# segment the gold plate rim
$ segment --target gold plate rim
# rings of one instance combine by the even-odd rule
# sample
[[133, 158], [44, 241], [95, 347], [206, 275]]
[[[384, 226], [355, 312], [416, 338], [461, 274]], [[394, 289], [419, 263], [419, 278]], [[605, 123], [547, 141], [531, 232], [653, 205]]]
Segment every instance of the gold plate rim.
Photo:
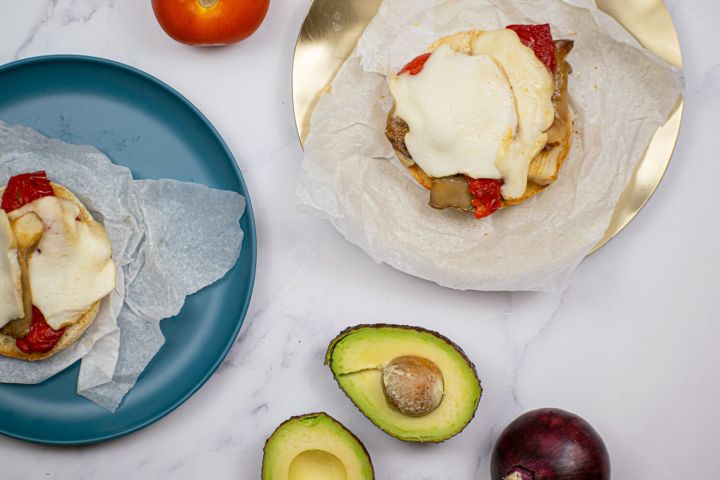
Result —
[[[383, 0], [311, 0], [297, 39], [293, 55], [292, 78], [293, 107], [297, 134], [302, 147], [309, 128], [309, 120], [321, 95], [332, 82], [337, 72], [350, 54], [362, 33], [373, 18]], [[683, 118], [684, 100], [682, 94], [666, 123], [659, 128], [646, 150], [625, 190], [618, 201], [605, 234], [590, 253], [594, 253], [618, 235], [643, 209], [657, 190], [666, 173], [675, 150]], [[682, 53], [673, 20], [663, 0], [596, 0], [597, 7], [617, 20], [626, 29], [645, 47], [677, 68], [682, 69]], [[319, 40], [334, 37], [334, 48], [340, 50], [344, 41], [344, 51], [330, 51], [324, 70], [318, 68], [310, 76], [299, 70], [303, 57], [302, 47], [311, 45]], [[338, 34], [334, 22], [316, 22], [314, 17], [327, 13], [323, 9], [326, 5], [334, 5], [335, 11], [339, 12], [349, 4], [357, 4], [362, 1], [360, 18], [354, 29], [339, 29], [347, 34]], [[315, 27], [320, 24], [320, 35]], [[300, 85], [305, 91], [304, 96], [300, 91]]]

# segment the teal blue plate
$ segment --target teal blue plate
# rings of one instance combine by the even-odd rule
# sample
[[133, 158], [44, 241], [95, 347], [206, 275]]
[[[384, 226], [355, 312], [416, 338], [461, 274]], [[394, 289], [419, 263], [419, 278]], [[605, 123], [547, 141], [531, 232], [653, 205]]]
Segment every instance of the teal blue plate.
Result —
[[179, 315], [161, 322], [166, 343], [141, 376], [116, 413], [112, 414], [75, 393], [79, 362], [39, 385], [0, 384], [0, 433], [24, 440], [49, 444], [79, 445], [109, 440], [145, 427], [173, 411], [204, 384], [221, 363], [233, 344], [248, 309], [254, 281], [256, 258], [256, 234], [249, 194], [232, 154], [210, 122], [187, 100], [170, 87], [151, 76], [128, 66], [99, 58], [63, 55], [31, 58], [0, 67], [0, 121], [30, 126], [44, 134], [70, 143], [93, 145], [109, 156], [113, 162], [129, 167], [137, 179], [171, 178], [238, 192], [247, 198], [247, 208], [241, 222], [245, 235], [239, 262], [222, 280], [190, 297]]

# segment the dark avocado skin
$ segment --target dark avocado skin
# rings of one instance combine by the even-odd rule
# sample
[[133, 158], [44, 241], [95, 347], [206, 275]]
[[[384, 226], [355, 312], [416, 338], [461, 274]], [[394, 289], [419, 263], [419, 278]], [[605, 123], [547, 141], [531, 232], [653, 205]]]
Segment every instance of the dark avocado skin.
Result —
[[373, 479], [375, 476], [374, 467], [370, 455], [362, 441], [341, 423], [333, 417], [324, 412], [316, 412], [302, 415], [294, 416], [285, 421], [280, 424], [266, 440], [263, 449], [263, 465], [265, 461], [265, 453], [268, 443], [275, 433], [288, 423], [301, 420], [308, 418], [320, 416], [325, 416], [337, 424], [350, 434], [350, 436], [356, 440], [361, 447], [370, 465], [372, 471]]
[[[378, 324], [363, 324], [347, 328], [337, 335], [330, 343], [326, 352], [324, 364], [330, 367], [333, 377], [343, 393], [357, 406], [352, 398], [341, 388], [336, 375], [332, 372], [331, 361], [332, 354], [336, 345], [344, 338], [360, 330], [367, 329], [391, 328], [416, 331], [430, 334], [438, 338], [449, 345], [459, 353], [470, 367], [481, 388], [480, 393], [482, 397], [482, 386], [474, 364], [459, 346], [446, 337], [439, 333], [428, 329], [406, 325], [399, 325], [380, 323]], [[400, 439], [372, 420], [359, 408], [357, 409], [375, 425], [387, 434], [402, 441], [410, 443], [431, 443], [440, 444], [460, 433], [471, 423], [477, 413], [477, 408], [473, 411], [473, 415], [467, 423], [459, 430], [449, 437], [435, 441], [412, 441]]]

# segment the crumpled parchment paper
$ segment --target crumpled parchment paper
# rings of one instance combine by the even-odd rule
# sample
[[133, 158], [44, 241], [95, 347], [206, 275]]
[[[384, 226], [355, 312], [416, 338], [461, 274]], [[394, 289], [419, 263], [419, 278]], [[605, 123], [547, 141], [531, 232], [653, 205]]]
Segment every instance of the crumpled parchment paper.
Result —
[[[592, 1], [534, 0], [385, 0], [354, 51], [338, 74], [329, 93], [323, 95], [313, 115], [297, 192], [297, 209], [329, 220], [349, 241], [361, 247], [375, 261], [454, 289], [529, 291], [555, 291], [563, 287], [569, 275], [604, 235], [617, 201], [657, 128], [666, 121], [684, 87], [681, 73], [640, 46], [615, 20], [598, 10]], [[436, 211], [428, 206], [429, 193], [414, 182], [400, 165], [384, 134], [387, 116], [392, 104], [386, 79], [440, 37], [464, 30], [493, 30], [515, 23], [551, 23], [555, 39], [573, 39], [576, 45], [568, 60], [573, 68], [569, 86], [576, 133], [572, 150], [562, 169], [558, 181], [541, 194], [519, 206], [508, 208], [482, 221], [450, 210]]]
[[140, 374], [165, 342], [158, 322], [180, 312], [186, 297], [222, 278], [235, 263], [239, 255], [243, 237], [239, 222], [245, 208], [245, 198], [234, 192], [217, 190], [201, 185], [170, 180], [134, 180], [129, 169], [112, 163], [106, 156], [93, 147], [74, 145], [48, 138], [27, 127], [0, 122], [0, 185], [6, 185], [11, 175], [45, 169], [50, 180], [67, 186], [86, 206], [96, 220], [105, 226], [113, 245], [113, 258], [118, 268], [117, 288], [103, 301], [98, 316], [78, 342], [66, 350], [44, 361], [30, 362], [0, 357], [0, 382], [32, 384], [42, 382], [82, 358], [77, 387], [78, 393], [111, 411], [115, 411]]

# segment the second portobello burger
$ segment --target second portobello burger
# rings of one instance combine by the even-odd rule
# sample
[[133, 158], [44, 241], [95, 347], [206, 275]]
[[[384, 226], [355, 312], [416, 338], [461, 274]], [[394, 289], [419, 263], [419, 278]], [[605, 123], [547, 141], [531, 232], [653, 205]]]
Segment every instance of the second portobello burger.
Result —
[[0, 213], [0, 355], [26, 360], [40, 360], [50, 357], [75, 343], [96, 318], [102, 300], [115, 288], [116, 272], [112, 256], [112, 245], [104, 227], [95, 221], [87, 209], [67, 188], [49, 181], [44, 171], [13, 176], [6, 187], [0, 187], [2, 198]]

